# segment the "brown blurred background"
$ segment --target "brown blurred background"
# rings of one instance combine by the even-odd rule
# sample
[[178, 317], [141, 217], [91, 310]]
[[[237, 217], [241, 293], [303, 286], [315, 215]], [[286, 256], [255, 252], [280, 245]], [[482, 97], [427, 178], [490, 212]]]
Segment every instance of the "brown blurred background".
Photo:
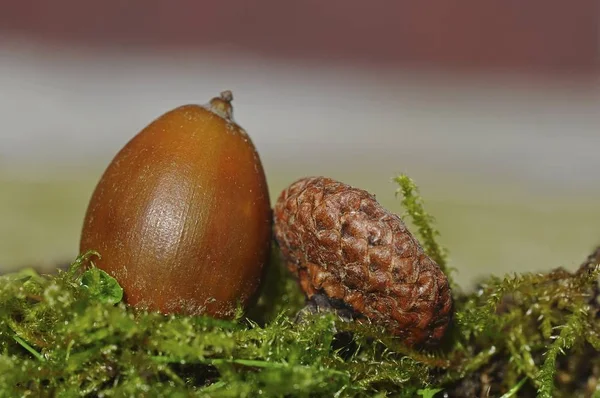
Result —
[[598, 32], [599, 4], [594, 0], [568, 2], [557, 0], [501, 0], [491, 1], [465, 0], [460, 3], [372, 0], [367, 2], [356, 0], [304, 1], [290, 2], [271, 0], [225, 2], [148, 0], [85, 2], [76, 0], [34, 1], [9, 1], [3, 0], [0, 24], [3, 34], [22, 37], [53, 44], [90, 47], [116, 48], [126, 51], [158, 51], [215, 49], [246, 52], [275, 61], [349, 63], [357, 67], [423, 67], [428, 69], [482, 71], [514, 70], [535, 73], [561, 72], [570, 73], [590, 73], [598, 68]]
[[189, 102], [203, 103], [223, 89], [234, 90], [237, 121], [251, 133], [267, 171], [273, 197], [297, 177], [312, 174], [328, 175], [373, 191], [388, 208], [400, 212], [389, 177], [407, 171], [420, 185], [430, 211], [438, 218], [443, 243], [449, 246], [461, 282], [466, 285], [483, 274], [576, 265], [600, 238], [600, 186], [598, 182], [600, 135], [600, 7], [597, 0], [569, 2], [555, 0], [430, 2], [332, 0], [227, 2], [148, 0], [85, 2], [72, 0], [38, 1], [0, 1], [0, 158], [0, 270], [30, 265], [51, 265], [74, 257], [84, 210], [98, 176], [119, 148], [151, 120], [170, 108]]

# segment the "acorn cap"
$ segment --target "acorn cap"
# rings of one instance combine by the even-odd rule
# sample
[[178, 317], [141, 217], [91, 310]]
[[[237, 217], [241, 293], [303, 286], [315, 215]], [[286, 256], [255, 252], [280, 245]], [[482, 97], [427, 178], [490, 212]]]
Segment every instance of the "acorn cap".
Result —
[[329, 298], [351, 308], [358, 314], [376, 324], [383, 326], [391, 333], [402, 338], [406, 345], [429, 344], [435, 343], [441, 339], [451, 319], [452, 297], [447, 278], [436, 263], [430, 259], [399, 217], [387, 211], [367, 192], [328, 178], [313, 177], [299, 180], [282, 192], [274, 208], [274, 226], [275, 236], [288, 267], [299, 279], [300, 284], [309, 299], [316, 294], [324, 294]]

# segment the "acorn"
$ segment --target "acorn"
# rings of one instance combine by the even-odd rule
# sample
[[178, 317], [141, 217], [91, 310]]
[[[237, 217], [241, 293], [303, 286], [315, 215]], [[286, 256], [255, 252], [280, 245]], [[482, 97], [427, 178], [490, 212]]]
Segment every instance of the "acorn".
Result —
[[282, 192], [274, 208], [274, 234], [288, 268], [299, 279], [300, 285], [313, 307], [337, 308], [340, 315], [347, 319], [349, 310], [353, 319], [379, 325], [402, 340], [407, 346], [436, 344], [444, 335], [452, 316], [452, 298], [448, 280], [440, 268], [426, 253], [398, 216], [386, 210], [367, 192], [328, 178], [313, 177], [300, 179]]
[[175, 313], [194, 315], [205, 314], [220, 318], [232, 318], [238, 305], [247, 308], [258, 289], [269, 257], [271, 234], [271, 210], [266, 180], [259, 156], [249, 136], [233, 119], [232, 92], [226, 91], [205, 106], [195, 105], [181, 106], [162, 115], [137, 134], [114, 158], [102, 176], [92, 196], [85, 216], [80, 245], [81, 253], [93, 248], [103, 256], [95, 264], [115, 278], [124, 290], [124, 300], [131, 305], [168, 314]]

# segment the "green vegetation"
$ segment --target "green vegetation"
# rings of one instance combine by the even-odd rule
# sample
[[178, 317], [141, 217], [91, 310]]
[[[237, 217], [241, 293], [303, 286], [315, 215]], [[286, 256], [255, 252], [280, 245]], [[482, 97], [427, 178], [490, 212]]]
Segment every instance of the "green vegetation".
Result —
[[[84, 253], [66, 270], [47, 277], [29, 269], [0, 277], [0, 396], [77, 396], [81, 395], [136, 396], [362, 396], [441, 397], [444, 392], [452, 396], [495, 396], [514, 397], [593, 396], [599, 387], [597, 381], [600, 365], [600, 321], [598, 317], [598, 285], [600, 250], [593, 253], [574, 273], [559, 269], [543, 274], [524, 273], [503, 278], [490, 276], [469, 295], [455, 290], [455, 315], [453, 324], [441, 346], [431, 350], [410, 349], [372, 325], [345, 322], [328, 313], [305, 316], [300, 324], [293, 319], [303, 303], [301, 294], [275, 254], [259, 302], [246, 315], [230, 321], [201, 317], [169, 316], [132, 310], [121, 302], [122, 290], [112, 278], [92, 265], [97, 253]], [[413, 182], [404, 176], [398, 178], [404, 206], [428, 254], [446, 266], [446, 250], [436, 241], [438, 235]]]
[[422, 245], [425, 251], [440, 267], [443, 272], [448, 276], [450, 284], [454, 290], [457, 286], [454, 284], [450, 274], [450, 270], [447, 265], [447, 259], [448, 255], [447, 250], [438, 243], [436, 239], [440, 234], [438, 230], [434, 227], [435, 221], [434, 217], [427, 213], [424, 208], [424, 204], [417, 186], [411, 178], [405, 175], [400, 175], [393, 180], [399, 185], [395, 195], [402, 195], [402, 204], [415, 227], [421, 238]]

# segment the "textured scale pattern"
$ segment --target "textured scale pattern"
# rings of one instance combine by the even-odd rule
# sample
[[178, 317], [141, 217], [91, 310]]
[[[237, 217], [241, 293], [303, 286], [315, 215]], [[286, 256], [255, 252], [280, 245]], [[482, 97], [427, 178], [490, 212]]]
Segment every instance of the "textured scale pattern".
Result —
[[429, 258], [398, 216], [387, 211], [367, 192], [325, 177], [312, 177], [298, 180], [281, 193], [274, 210], [274, 232], [288, 267], [298, 278], [301, 286], [309, 299], [316, 294], [324, 294], [333, 301], [340, 301], [352, 309], [361, 318], [385, 327], [389, 332], [400, 337], [406, 345], [434, 344], [441, 339], [451, 319], [452, 299], [447, 278], [436, 263]]

